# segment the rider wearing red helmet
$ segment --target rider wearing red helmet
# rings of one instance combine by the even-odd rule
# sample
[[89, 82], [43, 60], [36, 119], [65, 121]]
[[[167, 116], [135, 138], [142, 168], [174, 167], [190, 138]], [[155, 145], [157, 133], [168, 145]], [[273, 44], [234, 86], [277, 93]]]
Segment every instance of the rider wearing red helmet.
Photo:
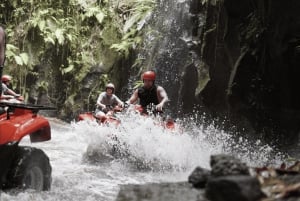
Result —
[[1, 79], [2, 83], [6, 83], [5, 84], [10, 81], [11, 81], [12, 77], [8, 75], [3, 75]]
[[147, 104], [148, 105], [152, 103], [156, 106], [156, 110], [161, 111], [162, 111], [163, 108], [165, 103], [169, 100], [166, 92], [164, 88], [160, 86], [155, 85], [155, 83], [156, 75], [154, 71], [146, 71], [146, 72], [142, 74], [143, 86], [135, 90], [131, 97], [127, 102], [130, 104], [132, 104], [136, 103], [139, 98], [139, 103], [143, 108], [145, 113], [146, 111]]
[[123, 107], [124, 103], [114, 94], [115, 88], [114, 84], [112, 83], [108, 83], [105, 88], [105, 92], [102, 92], [99, 96], [96, 103], [97, 107], [96, 112], [95, 110], [96, 117], [100, 119], [102, 122], [105, 118], [105, 115], [108, 111], [113, 109], [114, 107], [118, 105], [118, 106]]
[[14, 99], [14, 98], [20, 101], [23, 101], [24, 100], [22, 96], [19, 94], [15, 93], [12, 89], [8, 88], [9, 83], [12, 79], [13, 78], [9, 75], [4, 75], [1, 77], [2, 85], [2, 92], [1, 99]]

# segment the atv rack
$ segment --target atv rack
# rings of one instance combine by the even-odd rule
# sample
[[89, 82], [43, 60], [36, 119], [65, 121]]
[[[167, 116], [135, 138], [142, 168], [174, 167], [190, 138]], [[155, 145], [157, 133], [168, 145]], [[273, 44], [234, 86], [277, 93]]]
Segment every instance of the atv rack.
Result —
[[[30, 110], [33, 112], [31, 113], [37, 114], [39, 110], [56, 110], [56, 108], [54, 107], [38, 105], [31, 104], [19, 103], [12, 103], [2, 102], [4, 103], [0, 103], [0, 107], [6, 108], [6, 109], [3, 110], [6, 110], [7, 115], [7, 119], [10, 119], [10, 112], [11, 112], [16, 108], [28, 110]], [[5, 107], [9, 107], [7, 108]]]

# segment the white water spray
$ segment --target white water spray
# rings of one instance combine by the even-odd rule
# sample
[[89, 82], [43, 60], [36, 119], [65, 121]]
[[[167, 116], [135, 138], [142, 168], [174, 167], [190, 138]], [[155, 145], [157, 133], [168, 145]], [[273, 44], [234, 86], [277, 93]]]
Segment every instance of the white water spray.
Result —
[[[178, 129], [173, 131], [164, 129], [155, 119], [140, 116], [136, 114], [125, 114], [120, 116], [121, 122], [120, 126], [100, 126], [95, 122], [84, 121], [75, 123], [67, 124], [55, 120], [51, 120], [52, 132], [52, 139], [48, 142], [32, 145], [43, 149], [49, 157], [53, 169], [52, 176], [53, 180], [51, 190], [47, 192], [36, 192], [29, 190], [23, 192], [1, 192], [1, 201], [26, 200], [115, 200], [119, 189], [119, 185], [126, 184], [141, 184], [149, 182], [165, 182], [186, 181], [188, 176], [196, 166], [209, 167], [209, 161], [210, 155], [220, 153], [231, 153], [254, 165], [269, 162], [273, 157], [273, 151], [268, 146], [259, 144], [251, 145], [248, 141], [241, 139], [237, 143], [227, 134], [211, 125], [207, 127], [193, 125], [192, 120], [190, 125], [182, 126]], [[28, 138], [23, 144], [30, 145]]]

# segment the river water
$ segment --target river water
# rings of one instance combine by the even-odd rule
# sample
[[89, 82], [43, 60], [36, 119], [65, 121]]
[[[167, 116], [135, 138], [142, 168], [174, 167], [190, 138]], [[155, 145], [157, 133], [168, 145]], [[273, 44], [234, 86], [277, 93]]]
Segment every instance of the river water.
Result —
[[[231, 153], [241, 158], [250, 165], [257, 165], [269, 162], [275, 163], [280, 160], [280, 155], [275, 153], [269, 146], [263, 145], [258, 141], [254, 143], [241, 138], [234, 141], [231, 136], [211, 125], [205, 127], [201, 122], [196, 125], [193, 118], [183, 121], [177, 121], [178, 125], [176, 131], [165, 130], [156, 119], [142, 117], [136, 114], [129, 113], [119, 116], [122, 121], [121, 126], [100, 126], [95, 122], [79, 122], [65, 123], [55, 119], [50, 119], [52, 130], [52, 137], [51, 141], [31, 145], [28, 138], [23, 140], [22, 144], [38, 147], [44, 150], [49, 157], [52, 167], [52, 187], [50, 191], [40, 192], [29, 190], [23, 192], [17, 191], [2, 192], [0, 201], [41, 200], [47, 201], [66, 200], [100, 200], [107, 201], [116, 199], [121, 184], [142, 184], [150, 182], [165, 182], [186, 181], [188, 176], [196, 166], [209, 167], [209, 158], [211, 154], [222, 153]], [[112, 150], [118, 150], [117, 154], [113, 154]]]

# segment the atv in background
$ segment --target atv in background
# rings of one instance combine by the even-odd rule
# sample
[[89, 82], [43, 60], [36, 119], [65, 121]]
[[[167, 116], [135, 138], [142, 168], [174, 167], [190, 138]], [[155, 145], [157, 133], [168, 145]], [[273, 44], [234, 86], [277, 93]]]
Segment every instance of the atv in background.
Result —
[[[138, 113], [145, 117], [153, 115], [157, 115], [162, 114], [162, 112], [158, 112], [155, 108], [155, 104], [150, 104], [146, 109], [146, 110], [140, 105], [131, 105], [125, 104], [125, 108], [119, 108], [121, 107], [117, 106], [114, 108], [110, 106], [107, 106], [109, 113], [108, 111], [104, 119], [98, 119], [95, 114], [94, 112], [88, 112], [82, 113], [78, 115], [77, 121], [82, 121], [87, 120], [92, 121], [96, 120], [100, 125], [105, 124], [118, 126], [121, 122], [121, 121], [115, 114], [122, 112], [124, 109]], [[170, 116], [168, 116], [163, 118], [159, 125], [169, 130], [175, 130], [176, 127], [178, 127], [174, 121]]]
[[31, 142], [41, 142], [51, 140], [51, 134], [50, 125], [47, 119], [37, 114], [39, 110], [52, 110], [56, 108], [34, 105], [18, 103], [0, 103], [0, 107], [2, 110], [2, 114], [0, 114], [0, 189], [8, 189], [13, 188], [28, 189], [26, 188], [34, 189], [38, 191], [45, 190], [49, 190], [51, 186], [51, 171], [52, 171], [49, 159], [43, 151], [37, 148], [26, 146], [19, 146], [19, 142], [26, 136], [29, 136]]

